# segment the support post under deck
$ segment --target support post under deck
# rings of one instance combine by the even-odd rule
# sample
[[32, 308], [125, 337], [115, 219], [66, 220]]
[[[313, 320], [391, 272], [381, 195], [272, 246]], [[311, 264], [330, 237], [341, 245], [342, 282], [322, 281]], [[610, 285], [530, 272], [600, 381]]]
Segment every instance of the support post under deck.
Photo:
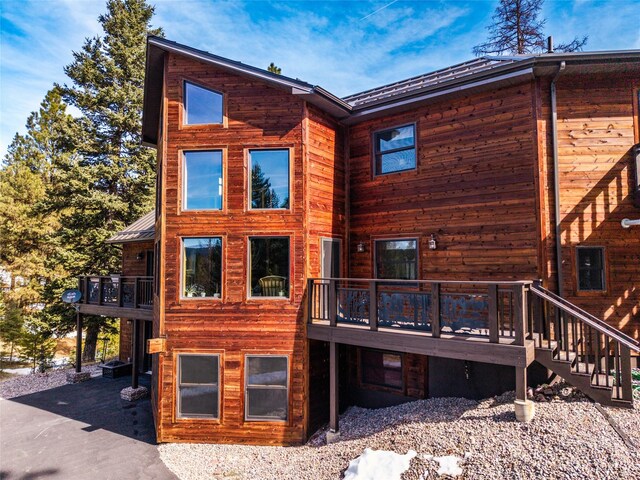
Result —
[[80, 374], [82, 367], [81, 363], [82, 353], [82, 315], [79, 311], [76, 314], [76, 328], [77, 332], [76, 343], [76, 361], [75, 372]]
[[532, 420], [535, 413], [534, 403], [527, 399], [527, 371], [526, 367], [515, 366], [516, 376], [516, 386], [515, 391], [516, 393], [515, 408], [516, 419], [521, 422], [528, 422]]
[[329, 366], [330, 370], [330, 417], [329, 426], [330, 432], [336, 434], [339, 430], [339, 368], [338, 347], [335, 342], [330, 342], [329, 346], [330, 350], [329, 354], [330, 358]]
[[132, 389], [137, 389], [139, 385], [138, 376], [138, 364], [139, 350], [138, 346], [139, 328], [139, 324], [137, 319], [134, 319], [133, 321], [132, 344], [132, 383], [131, 385]]

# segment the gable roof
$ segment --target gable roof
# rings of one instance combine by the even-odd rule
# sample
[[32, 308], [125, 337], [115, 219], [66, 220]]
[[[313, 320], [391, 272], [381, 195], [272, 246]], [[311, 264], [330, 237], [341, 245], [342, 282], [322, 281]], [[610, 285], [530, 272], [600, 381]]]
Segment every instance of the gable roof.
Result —
[[151, 211], [123, 229], [107, 240], [106, 243], [114, 244], [135, 242], [153, 240], [155, 237], [155, 210]]
[[257, 79], [277, 88], [286, 90], [319, 107], [345, 124], [353, 124], [364, 119], [410, 108], [415, 103], [457, 94], [464, 91], [488, 87], [495, 88], [510, 85], [540, 76], [553, 75], [562, 61], [581, 71], [620, 71], [622, 65], [634, 65], [636, 69], [640, 67], [640, 50], [588, 52], [554, 53], [512, 56], [491, 56], [478, 58], [428, 73], [340, 98], [319, 86], [310, 84], [301, 80], [272, 73], [268, 71], [161, 38], [150, 36], [147, 41], [147, 57], [144, 93], [143, 126], [143, 144], [156, 146], [162, 102], [162, 78], [164, 70], [164, 56], [166, 52], [172, 52], [231, 71], [242, 76]]

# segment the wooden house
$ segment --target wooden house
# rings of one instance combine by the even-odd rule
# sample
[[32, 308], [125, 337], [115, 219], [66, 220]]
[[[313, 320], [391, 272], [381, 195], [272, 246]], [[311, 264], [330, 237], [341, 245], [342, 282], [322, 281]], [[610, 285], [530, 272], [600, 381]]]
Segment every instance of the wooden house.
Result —
[[155, 37], [148, 38], [143, 127], [144, 143], [158, 150], [156, 211], [111, 240], [123, 244], [123, 277], [83, 277], [81, 313], [122, 316], [123, 343], [134, 346], [120, 354], [140, 365], [145, 352], [151, 352], [153, 404], [158, 441], [300, 444], [325, 421], [337, 433], [339, 411], [348, 405], [381, 406], [432, 396], [487, 396], [515, 388], [518, 419], [531, 413], [526, 384], [555, 372], [601, 403], [632, 407], [630, 369], [637, 357], [640, 328], [640, 227], [623, 228], [622, 220], [639, 218], [640, 50], [482, 58], [343, 98], [313, 85]]

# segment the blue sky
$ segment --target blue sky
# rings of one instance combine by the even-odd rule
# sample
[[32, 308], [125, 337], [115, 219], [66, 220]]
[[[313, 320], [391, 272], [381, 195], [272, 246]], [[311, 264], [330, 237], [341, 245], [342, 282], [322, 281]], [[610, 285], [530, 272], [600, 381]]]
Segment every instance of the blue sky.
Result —
[[[157, 0], [149, 2], [157, 6], [153, 24], [163, 27], [167, 38], [226, 57], [264, 68], [272, 61], [282, 68], [283, 74], [320, 85], [337, 95], [342, 96], [433, 70], [472, 58], [471, 48], [486, 38], [486, 30], [498, 0], [416, 1], [404, 0], [271, 2], [265, 1]], [[105, 11], [105, 0], [0, 0], [0, 156], [4, 154], [15, 132], [24, 132], [24, 124], [29, 113], [37, 108], [45, 93], [54, 82], [67, 83], [63, 68], [72, 60], [72, 51], [80, 49], [85, 38], [101, 33], [96, 17]], [[546, 0], [542, 14], [547, 19], [546, 34], [552, 34], [557, 42], [568, 41], [577, 35], [589, 34], [587, 50], [640, 49], [640, 0], [570, 0], [558, 1]]]

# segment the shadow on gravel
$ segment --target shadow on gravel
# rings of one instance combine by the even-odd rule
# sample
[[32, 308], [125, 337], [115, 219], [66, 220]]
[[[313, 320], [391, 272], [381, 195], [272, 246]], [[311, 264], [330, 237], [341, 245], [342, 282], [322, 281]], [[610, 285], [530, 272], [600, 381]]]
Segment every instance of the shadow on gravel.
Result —
[[43, 480], [49, 477], [55, 476], [59, 473], [59, 469], [43, 469], [24, 474], [21, 476], [12, 476], [12, 471], [0, 471], [0, 480], [7, 480], [15, 478], [17, 480]]
[[[114, 379], [96, 377], [78, 384], [70, 384], [39, 392], [9, 399], [7, 401], [15, 402], [33, 407], [84, 423], [89, 425], [81, 430], [88, 432], [93, 432], [97, 430], [105, 430], [149, 444], [156, 444], [155, 432], [150, 401], [149, 397], [133, 403], [120, 399], [120, 390], [130, 385], [130, 377], [125, 377]], [[150, 378], [146, 375], [140, 375], [140, 385], [149, 388]], [[43, 472], [43, 478], [47, 473]]]

